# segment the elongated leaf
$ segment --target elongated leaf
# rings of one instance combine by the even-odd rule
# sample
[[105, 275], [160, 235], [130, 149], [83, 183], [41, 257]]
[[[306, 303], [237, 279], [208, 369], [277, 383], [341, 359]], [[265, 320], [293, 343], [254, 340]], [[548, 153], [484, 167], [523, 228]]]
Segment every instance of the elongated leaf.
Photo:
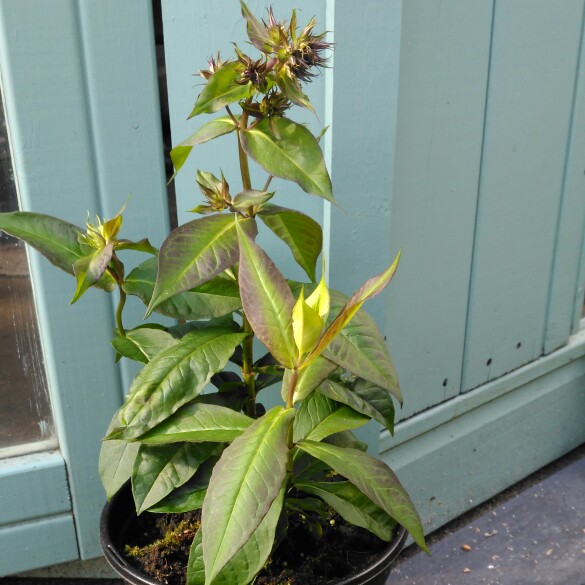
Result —
[[[309, 365], [299, 372], [296, 386], [294, 391], [293, 400], [295, 404], [308, 396], [334, 371], [338, 368], [337, 364], [321, 356], [317, 356]], [[286, 393], [288, 392], [290, 381], [290, 370], [286, 370], [283, 381], [282, 392], [283, 401], [287, 399]]]
[[322, 248], [322, 230], [320, 225], [311, 218], [301, 212], [271, 205], [263, 208], [259, 215], [263, 222], [281, 239], [287, 244], [300, 267], [306, 272], [311, 281], [315, 281], [316, 263]]
[[77, 286], [75, 293], [71, 301], [71, 304], [75, 303], [89, 288], [97, 284], [101, 279], [105, 273], [113, 253], [113, 243], [109, 243], [101, 249], [95, 250], [89, 255], [77, 260], [73, 266], [73, 270], [76, 278]]
[[[87, 256], [91, 252], [90, 248], [79, 243], [78, 237], [84, 233], [80, 228], [70, 223], [51, 216], [37, 213], [17, 211], [17, 212], [0, 213], [0, 230], [25, 242], [37, 250], [54, 265], [72, 275], [74, 274], [73, 266], [78, 260]], [[116, 286], [115, 280], [109, 273], [105, 273], [101, 278], [97, 286], [108, 291], [114, 290]]]
[[143, 252], [154, 255], [157, 255], [158, 251], [159, 250], [152, 246], [147, 238], [142, 239], [142, 240], [135, 242], [127, 240], [119, 240], [116, 244], [116, 250], [131, 250]]
[[140, 442], [147, 444], [163, 444], [183, 441], [196, 442], [230, 442], [245, 431], [254, 420], [245, 415], [225, 407], [210, 404], [192, 403], [184, 406], [152, 430], [140, 437]]
[[[388, 284], [396, 271], [400, 257], [400, 252], [391, 266], [381, 274], [366, 281], [350, 298], [323, 334], [317, 346], [313, 352], [312, 356], [319, 355], [350, 321], [361, 307], [365, 301], [379, 294]], [[310, 360], [311, 356], [309, 356], [308, 361]]]
[[159, 352], [169, 346], [177, 343], [171, 334], [156, 326], [149, 325], [147, 326], [142, 326], [126, 332], [126, 336], [123, 337], [117, 333], [115, 338], [112, 340], [112, 344], [116, 351], [123, 356], [143, 363], [147, 363]]
[[182, 443], [177, 444], [157, 446], [141, 445], [135, 461], [132, 477], [132, 488], [137, 514], [141, 513], [159, 502], [176, 488], [188, 481], [196, 472], [200, 464], [214, 454], [219, 447], [213, 443]]
[[[186, 320], [193, 320], [219, 317], [233, 312], [241, 308], [241, 303], [237, 282], [222, 275], [220, 275], [207, 282], [186, 292], [178, 294], [161, 303], [155, 308], [155, 312], [177, 319]], [[148, 306], [152, 297], [158, 268], [156, 258], [150, 258], [131, 271], [124, 281], [123, 288], [127, 294], [137, 296]]]
[[[131, 476], [135, 460], [138, 453], [140, 444], [117, 440], [108, 440], [102, 442], [99, 459], [99, 474], [108, 500], [122, 487]], [[118, 410], [112, 419], [108, 429], [108, 433], [120, 425], [119, 414]]]
[[161, 500], [156, 504], [148, 509], [149, 512], [162, 513], [181, 513], [201, 509], [207, 490], [213, 467], [219, 458], [220, 453], [218, 448], [218, 453], [211, 456], [200, 464], [196, 472], [188, 481]]
[[364, 381], [357, 386], [357, 390], [348, 388], [342, 384], [328, 379], [323, 382], [318, 388], [318, 392], [337, 402], [340, 402], [349, 406], [356, 411], [376, 420], [385, 426], [392, 432], [394, 427], [394, 408], [391, 397], [386, 390]]
[[277, 81], [281, 90], [286, 96], [289, 99], [295, 104], [308, 109], [314, 113], [315, 111], [307, 95], [302, 90], [301, 84], [287, 72], [284, 72], [278, 76]]
[[351, 482], [373, 502], [405, 528], [411, 534], [418, 545], [424, 550], [428, 552], [425, 542], [422, 524], [414, 506], [408, 495], [390, 468], [381, 461], [355, 449], [345, 449], [329, 444], [310, 441], [301, 441], [296, 446], [316, 458], [324, 462]]
[[170, 155], [175, 171], [173, 176], [177, 174], [184, 164], [194, 147], [226, 134], [233, 132], [237, 128], [233, 120], [228, 116], [222, 116], [208, 122], [202, 126], [190, 137], [176, 146], [171, 150]]
[[222, 328], [208, 328], [187, 333], [178, 343], [160, 352], [141, 370], [132, 383], [126, 403], [121, 412], [121, 421], [127, 426], [122, 431], [124, 438], [128, 439], [140, 436], [167, 418], [183, 405], [195, 398], [208, 383], [212, 375], [223, 368], [237, 345], [244, 339], [245, 335]]
[[282, 487], [286, 472], [288, 430], [294, 415], [294, 409], [285, 410], [281, 407], [274, 407], [252, 425], [226, 449], [214, 469], [202, 511], [203, 553], [207, 585], [211, 584], [222, 569], [245, 544], [264, 519]]
[[262, 25], [249, 9], [245, 3], [241, 0], [241, 8], [242, 16], [247, 20], [247, 34], [252, 44], [260, 51], [269, 53], [271, 51], [271, 47], [269, 43], [270, 39], [267, 32], [266, 27]]
[[319, 497], [338, 512], [344, 519], [353, 524], [367, 529], [384, 541], [390, 541], [397, 523], [385, 512], [374, 503], [349, 481], [342, 482], [299, 482], [294, 485], [303, 492]]
[[251, 84], [243, 85], [236, 84], [235, 80], [241, 76], [237, 69], [242, 66], [236, 61], [226, 63], [211, 76], [196, 101], [194, 108], [189, 117], [191, 118], [202, 113], [213, 113], [232, 103], [248, 97], [255, 91]]
[[275, 176], [296, 182], [307, 193], [317, 195], [329, 201], [333, 201], [332, 184], [318, 142], [306, 127], [283, 117], [273, 117], [272, 122], [279, 137], [273, 135], [268, 118], [263, 120], [251, 128], [241, 133], [241, 140], [244, 150], [269, 173]]
[[360, 427], [369, 421], [369, 418], [356, 412], [347, 406], [341, 406], [318, 393], [314, 393], [301, 404], [295, 419], [293, 441], [297, 442], [302, 439], [318, 441], [335, 433]]
[[324, 442], [343, 448], [356, 449], [366, 453], [368, 450], [368, 444], [359, 440], [351, 431], [347, 430], [329, 436], [324, 439]]
[[259, 191], [250, 189], [251, 190], [245, 190], [234, 196], [231, 206], [234, 210], [241, 211], [247, 211], [249, 207], [261, 205], [267, 202], [274, 196], [274, 192]]
[[[363, 311], [359, 311], [342, 330], [340, 334], [332, 340], [322, 355], [358, 376], [369, 381], [393, 394], [401, 404], [402, 398], [395, 369], [385, 341], [373, 319]], [[339, 293], [332, 293], [332, 301], [335, 309], [342, 302]]]
[[333, 413], [338, 407], [335, 402], [320, 394], [314, 393], [303, 401], [298, 408], [293, 427], [293, 442], [296, 443], [307, 437], [319, 424]]
[[292, 320], [292, 312], [294, 304], [294, 298], [283, 276], [269, 257], [244, 231], [238, 222], [238, 236], [240, 244], [240, 258], [239, 275], [240, 293], [245, 314], [252, 326], [255, 333], [277, 360], [286, 367], [292, 368], [298, 358], [298, 351], [293, 337]]
[[[172, 231], [163, 244], [159, 253], [159, 268], [156, 283], [148, 309], [147, 314], [164, 301], [178, 294], [194, 288], [210, 280], [237, 262], [239, 253], [235, 220], [231, 213], [200, 218], [187, 223]], [[239, 222], [241, 231], [254, 237], [256, 233], [256, 225], [254, 219], [244, 219]]]
[[[265, 517], [244, 545], [226, 565], [213, 581], [211, 585], [246, 585], [250, 583], [255, 575], [262, 569], [272, 551], [275, 538], [275, 533], [283, 504], [285, 490], [281, 489]], [[203, 560], [202, 532], [200, 529], [194, 539], [190, 552], [187, 575], [187, 585], [205, 585], [205, 571]]]
[[300, 356], [304, 355], [312, 350], [319, 338], [323, 327], [323, 322], [317, 311], [309, 306], [306, 302], [302, 291], [293, 308], [292, 318], [293, 334], [296, 345]]

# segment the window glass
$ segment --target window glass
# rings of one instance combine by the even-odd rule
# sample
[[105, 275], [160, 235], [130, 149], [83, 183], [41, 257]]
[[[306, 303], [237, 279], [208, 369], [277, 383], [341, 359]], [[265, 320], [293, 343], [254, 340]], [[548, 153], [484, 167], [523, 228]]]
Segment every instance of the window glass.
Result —
[[[54, 447], [55, 443], [45, 372], [25, 247], [22, 243], [0, 231], [0, 458]], [[18, 211], [18, 201], [2, 100], [0, 97], [0, 211]]]

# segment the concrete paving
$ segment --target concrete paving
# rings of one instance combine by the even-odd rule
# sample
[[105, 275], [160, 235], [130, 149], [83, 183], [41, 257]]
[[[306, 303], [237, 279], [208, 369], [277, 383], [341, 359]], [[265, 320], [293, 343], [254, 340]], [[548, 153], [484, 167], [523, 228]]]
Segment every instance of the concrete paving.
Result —
[[[434, 533], [428, 539], [432, 557], [412, 547], [403, 552], [391, 574], [387, 585], [585, 585], [585, 444], [571, 453]], [[7, 577], [0, 580], [0, 585], [120, 585], [122, 581], [109, 578], [69, 578], [37, 572], [32, 576]]]
[[568, 455], [432, 535], [430, 539], [431, 557], [413, 548], [405, 551], [392, 571], [388, 584], [416, 585], [585, 585], [585, 448], [581, 447]]

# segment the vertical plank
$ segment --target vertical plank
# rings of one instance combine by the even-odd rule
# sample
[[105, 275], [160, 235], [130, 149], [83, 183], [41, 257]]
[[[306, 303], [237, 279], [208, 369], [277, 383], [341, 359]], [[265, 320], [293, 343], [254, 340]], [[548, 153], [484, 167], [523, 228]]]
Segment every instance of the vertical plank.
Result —
[[[79, 225], [89, 209], [102, 215], [116, 209], [130, 192], [148, 197], [141, 199], [143, 214], [161, 209], [161, 221], [152, 228], [160, 234], [166, 217], [161, 202], [162, 157], [153, 151], [160, 134], [155, 96], [156, 72], [153, 65], [152, 28], [149, 3], [136, 0], [121, 7], [116, 2], [100, 3], [100, 18], [90, 24], [91, 7], [67, 0], [42, 5], [30, 0], [8, 0], [0, 4], [1, 49], [0, 58], [22, 208], [61, 216]], [[37, 305], [60, 444], [68, 469], [80, 552], [84, 559], [100, 554], [98, 535], [99, 512], [105, 498], [96, 469], [100, 442], [109, 419], [121, 400], [120, 372], [114, 365], [108, 344], [113, 326], [112, 299], [100, 291], [92, 291], [72, 308], [67, 302], [74, 290], [73, 280], [34, 255], [32, 262]], [[140, 213], [133, 226], [129, 220], [131, 236], [146, 227]]]
[[[334, 32], [335, 48], [333, 70], [328, 72], [327, 123], [331, 125], [327, 154], [335, 196], [339, 206], [326, 205], [324, 223], [325, 249], [330, 286], [349, 295], [370, 277], [381, 272], [392, 260], [399, 248], [391, 248], [388, 228], [390, 211], [396, 124], [396, 111], [402, 11], [403, 0], [394, 0], [382, 3], [371, 0], [359, 3], [334, 2], [330, 8], [330, 27]], [[361, 430], [360, 438], [368, 443], [373, 450], [378, 451], [379, 425], [369, 424]], [[384, 303], [377, 299], [365, 308], [380, 324], [385, 311]]]
[[547, 0], [519, 0], [496, 3], [489, 91], [472, 274], [462, 390], [468, 390], [541, 356], [558, 214], [581, 28], [583, 0], [568, 0], [562, 3], [552, 3]]
[[[389, 234], [391, 249], [403, 248], [401, 265], [389, 291], [385, 327], [405, 396], [403, 418], [457, 395], [460, 387], [472, 246], [474, 229], [492, 23], [492, 2], [460, 0], [439, 3], [432, 0], [415, 0], [403, 3], [395, 172], [393, 188], [386, 186], [383, 194], [388, 212], [382, 219], [377, 208], [370, 208], [367, 220]], [[385, 172], [390, 162], [380, 159], [375, 169]], [[370, 240], [371, 228], [363, 227], [362, 237]], [[393, 106], [388, 98], [386, 108]], [[369, 254], [379, 256], [374, 249]]]
[[580, 259], [582, 244], [585, 240], [585, 199], [584, 194], [585, 150], [585, 44], [583, 39], [585, 28], [585, 3], [583, 3], [583, 12], [579, 55], [576, 69], [572, 108], [572, 120], [568, 136], [561, 196], [561, 206], [557, 231], [553, 270], [550, 284], [549, 303], [544, 343], [544, 353], [547, 354], [564, 345], [573, 329], [575, 305], [580, 318], [583, 302], [583, 288], [585, 277], [580, 275]]
[[[236, 42], [241, 49], [252, 56], [258, 53], [249, 43], [238, 3], [231, 3], [219, 11], [214, 0], [203, 0], [196, 3], [186, 0], [165, 0], [162, 5], [165, 40], [165, 53], [171, 129], [173, 144], [181, 142], [214, 116], [225, 115], [222, 111], [211, 116], [203, 115], [191, 120], [186, 120], [205, 81], [198, 76], [199, 69], [205, 69], [208, 58], [219, 50], [224, 58], [231, 57], [233, 52], [232, 42]], [[179, 224], [201, 217], [187, 212], [204, 199], [193, 178], [197, 168], [219, 175], [222, 169], [234, 195], [241, 187], [235, 135], [229, 135], [196, 148], [176, 179], [177, 204]], [[273, 200], [276, 204], [300, 209], [321, 223], [323, 215], [322, 199], [305, 193], [291, 183], [276, 178], [270, 186], [278, 191]], [[306, 280], [301, 269], [297, 267], [285, 245], [260, 225], [259, 243], [267, 248], [281, 270], [290, 278]], [[291, 118], [308, 124], [314, 133], [320, 132], [324, 106], [324, 78], [320, 76], [307, 87], [307, 92], [320, 118], [296, 107]], [[305, 25], [313, 15], [317, 18], [319, 30], [325, 30], [325, 3], [315, 3], [308, 0], [296, 2], [299, 26]], [[277, 20], [289, 20], [292, 5], [284, 0], [271, 2]], [[268, 175], [251, 161], [252, 185], [261, 189]], [[260, 17], [266, 16], [266, 2], [255, 0], [247, 3], [251, 11]]]

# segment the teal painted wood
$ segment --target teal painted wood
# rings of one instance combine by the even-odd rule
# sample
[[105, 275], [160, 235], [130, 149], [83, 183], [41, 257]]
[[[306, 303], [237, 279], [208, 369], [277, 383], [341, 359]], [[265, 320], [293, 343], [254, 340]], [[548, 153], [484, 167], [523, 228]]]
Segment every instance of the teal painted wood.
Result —
[[585, 329], [571, 337], [568, 343], [560, 349], [546, 356], [519, 368], [508, 374], [490, 382], [475, 391], [461, 394], [454, 398], [399, 423], [396, 428], [394, 436], [385, 431], [381, 435], [379, 451], [383, 452], [414, 439], [487, 404], [498, 399], [520, 387], [528, 385], [540, 378], [569, 365], [585, 356]]
[[48, 517], [30, 522], [16, 524], [0, 527], [0, 549], [2, 553], [0, 560], [0, 577], [14, 573], [43, 567], [53, 564], [75, 560], [78, 556], [73, 518], [70, 513]]
[[[333, 30], [335, 46], [332, 69], [326, 72], [325, 124], [332, 125], [326, 136], [325, 150], [338, 207], [326, 205], [324, 220], [324, 252], [327, 260], [329, 285], [349, 295], [370, 277], [382, 271], [392, 260], [399, 248], [392, 249], [388, 230], [393, 176], [394, 145], [402, 10], [402, 0], [381, 3], [373, 1], [354, 3], [332, 2], [328, 4], [328, 30]], [[371, 452], [378, 453], [380, 425], [371, 423], [357, 431], [359, 438], [368, 443]], [[387, 298], [384, 293], [381, 298], [369, 303], [367, 309], [381, 325]], [[376, 67], [371, 62], [371, 56], [375, 51]]]
[[[582, 414], [585, 409], [585, 356], [571, 363], [518, 387], [514, 390], [428, 432], [419, 434], [412, 439], [383, 453], [382, 457], [394, 470], [413, 498], [428, 533], [469, 510], [538, 469], [585, 442], [585, 430]], [[470, 394], [483, 391], [479, 389]]]
[[[335, 48], [328, 107], [328, 121], [331, 125], [330, 136], [330, 168], [334, 191], [339, 207], [329, 207], [326, 222], [326, 253], [328, 257], [330, 285], [350, 295], [368, 278], [383, 271], [393, 261], [399, 247], [392, 248], [388, 229], [390, 217], [396, 120], [402, 1], [394, 0], [389, 2], [368, 1], [359, 3], [335, 2], [332, 26], [334, 32]], [[368, 304], [368, 311], [380, 321], [385, 304], [378, 299]]]
[[581, 276], [580, 264], [582, 244], [585, 240], [585, 180], [584, 176], [585, 144], [585, 47], [584, 39], [585, 23], [585, 2], [581, 30], [581, 47], [575, 75], [575, 86], [572, 106], [573, 110], [571, 127], [568, 135], [561, 205], [557, 235], [544, 344], [544, 352], [549, 353], [562, 346], [566, 341], [570, 333], [574, 331], [574, 315], [576, 306], [580, 317], [583, 305], [583, 287], [585, 275]]
[[[392, 250], [402, 247], [403, 254], [398, 272], [390, 287], [385, 326], [405, 397], [404, 418], [450, 398], [459, 393], [467, 311], [467, 299], [476, 208], [492, 23], [492, 2], [463, 0], [444, 3], [417, 0], [405, 2], [403, 8], [395, 172], [392, 200], [386, 202], [392, 213], [380, 224], [379, 231], [390, 231]], [[361, 237], [368, 240], [371, 232], [365, 228]], [[369, 212], [367, 219], [372, 222], [378, 214]], [[380, 161], [376, 169], [384, 168], [384, 162]]]
[[65, 466], [62, 455], [58, 452], [53, 451], [0, 460], [0, 526], [29, 520], [47, 515], [54, 515], [71, 511]]
[[[151, 3], [135, 0], [121, 3], [114, 0], [108, 0], [97, 3], [78, 2], [80, 33], [83, 50], [87, 106], [90, 120], [95, 169], [101, 207], [106, 217], [111, 217], [128, 201], [127, 209], [124, 215], [123, 236], [137, 241], [147, 236], [153, 245], [160, 247], [169, 229], [157, 70]], [[145, 306], [135, 297], [130, 297], [125, 308], [125, 323], [128, 328], [138, 326], [144, 318]], [[124, 390], [128, 388], [136, 372], [135, 365], [124, 359], [121, 363]], [[144, 254], [130, 252], [123, 255], [130, 268], [146, 258]]]
[[[245, 31], [245, 24], [237, 2], [222, 5], [220, 10], [216, 1], [206, 0], [195, 3], [188, 0], [166, 0], [162, 4], [165, 40], [165, 54], [172, 140], [174, 145], [180, 143], [213, 117], [226, 115], [224, 111], [211, 115], [203, 114], [194, 119], [186, 120], [201, 89], [203, 80], [197, 75], [199, 70], [206, 68], [208, 58], [219, 50], [225, 59], [233, 54], [232, 41], [237, 43], [242, 50], [253, 55], [257, 53], [249, 44]], [[203, 197], [194, 180], [195, 169], [212, 172], [218, 176], [223, 171], [234, 195], [241, 189], [236, 142], [236, 137], [232, 134], [196, 148], [175, 180], [179, 223], [183, 223], [201, 217], [187, 212], [201, 202]], [[321, 223], [323, 216], [323, 199], [305, 193], [292, 183], [276, 178], [270, 186], [278, 191], [273, 201], [277, 204], [301, 210]], [[268, 249], [279, 267], [288, 277], [306, 281], [303, 271], [296, 265], [285, 245], [260, 224], [259, 244]], [[299, 26], [316, 16], [320, 30], [325, 30], [326, 15], [325, 4], [302, 0], [293, 4], [297, 7]], [[320, 121], [324, 120], [324, 77], [319, 77], [310, 86], [307, 92], [318, 114]], [[293, 119], [308, 123], [315, 134], [320, 132], [322, 124], [313, 114], [298, 110]], [[278, 0], [270, 3], [278, 20], [289, 19], [292, 5], [284, 0]], [[262, 189], [268, 175], [251, 160], [250, 167], [254, 188]], [[247, 4], [256, 15], [264, 16], [267, 3], [260, 0], [255, 0]]]
[[[1, 67], [16, 168], [23, 208], [58, 215], [80, 225], [88, 209], [103, 215], [116, 209], [129, 193], [139, 194], [131, 208], [161, 209], [161, 220], [152, 230], [161, 235], [166, 218], [161, 201], [161, 161], [146, 144], [160, 140], [153, 88], [155, 78], [149, 3], [135, 1], [124, 5], [99, 3], [103, 12], [97, 21], [90, 23], [91, 8], [82, 3], [58, 1], [43, 5], [28, 1], [10, 0], [0, 4]], [[88, 291], [88, 296], [72, 307], [66, 304], [74, 290], [73, 281], [34, 255], [32, 265], [44, 349], [61, 449], [67, 463], [81, 555], [84, 559], [100, 554], [98, 538], [98, 518], [105, 496], [96, 471], [100, 441], [111, 415], [121, 402], [122, 388], [119, 371], [112, 365], [112, 353], [107, 344], [113, 328], [112, 300], [100, 291]], [[113, 103], [108, 88], [118, 88], [117, 103]], [[134, 232], [142, 220], [138, 213], [138, 220], [127, 222]], [[100, 46], [99, 38], [110, 40]], [[149, 88], [142, 86], [148, 78]]]
[[543, 0], [520, 0], [496, 3], [489, 89], [470, 295], [462, 389], [469, 390], [535, 359], [542, 354], [558, 214], [560, 206], [563, 173], [581, 31], [582, 0], [553, 3]]

